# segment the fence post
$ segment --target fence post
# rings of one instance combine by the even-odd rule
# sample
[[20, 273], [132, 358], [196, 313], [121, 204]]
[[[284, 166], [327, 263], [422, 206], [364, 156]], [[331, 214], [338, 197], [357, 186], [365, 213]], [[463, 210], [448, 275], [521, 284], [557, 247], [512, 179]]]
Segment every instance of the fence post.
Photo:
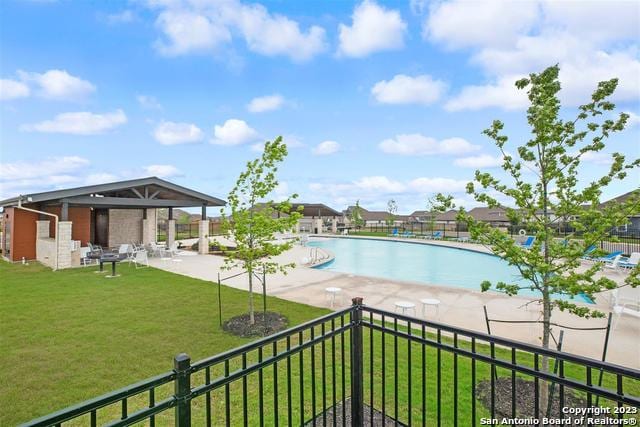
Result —
[[352, 305], [353, 307], [351, 321], [352, 321], [350, 354], [351, 362], [351, 421], [352, 425], [357, 426], [363, 425], [363, 347], [362, 324], [362, 307], [363, 300], [360, 296], [352, 299]]
[[175, 420], [175, 427], [191, 427], [191, 401], [190, 396], [191, 392], [190, 377], [191, 374], [190, 369], [190, 358], [186, 353], [182, 353], [174, 357], [174, 370], [176, 374], [174, 393], [176, 399]]

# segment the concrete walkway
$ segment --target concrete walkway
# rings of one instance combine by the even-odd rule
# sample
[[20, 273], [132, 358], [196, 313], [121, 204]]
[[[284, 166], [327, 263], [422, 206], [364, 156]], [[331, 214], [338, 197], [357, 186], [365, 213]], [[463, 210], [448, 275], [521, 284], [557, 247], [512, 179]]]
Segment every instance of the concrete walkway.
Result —
[[[435, 298], [441, 301], [438, 312], [432, 307], [427, 307], [426, 318], [459, 327], [486, 333], [483, 305], [487, 307], [490, 318], [509, 320], [539, 320], [540, 310], [537, 303], [528, 304], [530, 299], [519, 297], [511, 297], [493, 292], [483, 292], [468, 289], [352, 275], [310, 268], [301, 264], [303, 259], [312, 257], [313, 248], [296, 245], [293, 249], [277, 258], [282, 263], [296, 262], [296, 267], [286, 275], [278, 274], [267, 276], [267, 291], [269, 295], [311, 305], [329, 307], [330, 299], [325, 289], [329, 287], [338, 287], [343, 290], [336, 299], [334, 309], [349, 306], [352, 297], [363, 296], [365, 304], [394, 312], [396, 301], [409, 301], [416, 304], [415, 316], [422, 317], [423, 313], [419, 300], [425, 298]], [[607, 361], [640, 369], [640, 319], [625, 315], [619, 317], [614, 315], [614, 329], [610, 338]], [[179, 261], [150, 260], [152, 266], [179, 274], [210, 281], [216, 281], [220, 271], [222, 277], [235, 275], [240, 270], [222, 271], [223, 257], [210, 255], [179, 256]], [[564, 351], [600, 359], [604, 343], [604, 331], [580, 331], [566, 330], [563, 347]], [[492, 334], [540, 346], [541, 326], [534, 324], [521, 325], [492, 323]], [[568, 326], [581, 327], [606, 327], [606, 319], [583, 319], [555, 310], [552, 321]], [[428, 241], [420, 243], [461, 247], [487, 252], [483, 246], [468, 243]], [[247, 290], [246, 274], [223, 282], [227, 285]], [[602, 294], [596, 298], [596, 306], [603, 312], [609, 313], [609, 295]], [[624, 273], [608, 273], [611, 278], [621, 283], [624, 279]]]

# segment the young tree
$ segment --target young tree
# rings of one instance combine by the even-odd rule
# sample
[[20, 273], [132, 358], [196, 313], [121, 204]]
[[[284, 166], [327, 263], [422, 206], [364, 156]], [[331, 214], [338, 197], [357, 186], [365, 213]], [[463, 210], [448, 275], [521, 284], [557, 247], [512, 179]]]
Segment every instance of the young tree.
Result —
[[387, 204], [387, 214], [386, 222], [388, 226], [393, 226], [395, 223], [397, 211], [398, 209], [396, 201], [394, 199], [390, 199]]
[[[525, 289], [538, 291], [542, 315], [542, 347], [549, 348], [553, 312], [557, 309], [585, 318], [604, 317], [603, 313], [595, 309], [575, 304], [571, 298], [581, 293], [593, 299], [596, 293], [616, 288], [616, 282], [596, 273], [603, 268], [600, 262], [586, 266], [580, 261], [586, 249], [606, 238], [614, 227], [625, 224], [629, 215], [640, 211], [640, 191], [622, 204], [600, 204], [602, 190], [613, 182], [625, 179], [628, 173], [640, 165], [640, 159], [627, 161], [622, 153], [613, 153], [608, 173], [590, 182], [581, 182], [581, 160], [604, 149], [606, 140], [612, 135], [624, 129], [629, 116], [623, 113], [613, 119], [614, 104], [607, 99], [615, 92], [618, 79], [600, 82], [589, 103], [579, 106], [577, 116], [571, 120], [563, 119], [560, 112], [558, 66], [552, 66], [542, 72], [517, 81], [516, 88], [527, 91], [530, 106], [527, 111], [527, 119], [531, 129], [531, 139], [514, 149], [507, 149], [509, 138], [502, 133], [504, 125], [498, 119], [483, 133], [493, 140], [503, 156], [502, 168], [511, 181], [509, 185], [489, 173], [476, 171], [475, 182], [467, 184], [467, 192], [477, 200], [491, 207], [503, 207], [512, 222], [526, 225], [536, 239], [531, 249], [525, 249], [506, 233], [472, 217], [462, 210], [459, 218], [468, 225], [471, 236], [518, 269], [523, 281], [511, 283], [484, 281], [481, 286], [483, 291], [493, 288], [512, 296]], [[574, 232], [563, 239], [555, 238], [554, 234], [562, 218], [567, 218]], [[626, 284], [634, 287], [640, 285], [637, 270], [627, 278]], [[543, 369], [547, 369], [548, 360], [543, 359]], [[447, 202], [440, 194], [439, 201]]]
[[255, 323], [253, 286], [255, 274], [259, 273], [273, 274], [278, 271], [285, 273], [289, 268], [293, 268], [296, 264], [278, 264], [273, 258], [292, 248], [294, 241], [276, 242], [274, 234], [292, 230], [302, 215], [297, 211], [292, 211], [291, 200], [297, 197], [296, 193], [279, 203], [266, 200], [278, 185], [276, 174], [279, 165], [288, 154], [286, 145], [282, 141], [282, 137], [278, 137], [272, 142], [266, 141], [261, 157], [248, 162], [245, 171], [241, 173], [228, 197], [228, 207], [231, 213], [227, 216], [223, 207], [221, 229], [224, 237], [234, 242], [236, 247], [232, 250], [225, 250], [225, 268], [241, 267], [248, 274], [249, 294], [249, 312], [251, 325]]
[[361, 208], [359, 204], [359, 200], [357, 200], [355, 205], [350, 214], [350, 222], [358, 229], [363, 226], [365, 222], [362, 217], [362, 215]]

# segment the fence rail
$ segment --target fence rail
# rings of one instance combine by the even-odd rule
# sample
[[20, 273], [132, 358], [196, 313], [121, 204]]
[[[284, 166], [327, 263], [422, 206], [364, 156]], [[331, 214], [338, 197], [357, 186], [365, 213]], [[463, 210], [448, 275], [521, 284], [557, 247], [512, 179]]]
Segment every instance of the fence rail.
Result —
[[[469, 237], [468, 229], [465, 223], [456, 223], [452, 222], [447, 224], [413, 223], [405, 223], [393, 225], [381, 224], [363, 226], [354, 231], [373, 233], [387, 235], [397, 234], [401, 235], [406, 232], [408, 232], [416, 236], [430, 236], [434, 233], [439, 232], [442, 239], [457, 239], [461, 237]], [[599, 248], [607, 252], [622, 251], [625, 255], [629, 255], [633, 252], [640, 252], [640, 231], [621, 231], [614, 229], [609, 232], [607, 236], [600, 240], [598, 244]], [[573, 238], [580, 239], [581, 234], [568, 227], [560, 226], [556, 229], [556, 238], [564, 238], [571, 234]], [[502, 228], [512, 236], [518, 236], [524, 229], [524, 234], [532, 231], [525, 225], [506, 225]]]
[[[175, 223], [176, 231], [175, 239], [179, 240], [184, 239], [199, 238], [199, 223]], [[157, 227], [157, 241], [165, 241], [167, 237], [168, 221], [166, 220], [158, 220]], [[219, 235], [221, 231], [220, 223], [214, 222], [210, 222], [208, 235]]]
[[[186, 354], [175, 357], [173, 371], [30, 422], [26, 426], [60, 426], [71, 420], [74, 424], [122, 426], [144, 421], [151, 425], [202, 426], [241, 425], [388, 425], [479, 425], [482, 418], [520, 417], [565, 419], [574, 415], [565, 413], [558, 408], [609, 408], [611, 420], [637, 416], [640, 405], [640, 371], [587, 358], [390, 312], [362, 305], [362, 299], [356, 298], [350, 307], [193, 364]], [[594, 385], [594, 378], [603, 375], [602, 386]], [[601, 414], [592, 412], [585, 417], [602, 418]], [[159, 389], [166, 387], [162, 398]], [[128, 406], [138, 403], [136, 410]]]

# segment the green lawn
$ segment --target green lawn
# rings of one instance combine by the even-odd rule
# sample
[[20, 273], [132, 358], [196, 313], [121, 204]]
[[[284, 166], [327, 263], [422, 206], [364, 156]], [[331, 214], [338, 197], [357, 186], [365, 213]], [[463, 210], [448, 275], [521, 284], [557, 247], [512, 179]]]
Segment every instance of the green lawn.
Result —
[[[148, 268], [137, 270], [126, 265], [119, 266], [122, 277], [110, 280], [88, 268], [54, 272], [38, 265], [22, 266], [0, 262], [0, 321], [2, 325], [2, 355], [0, 361], [3, 377], [0, 391], [0, 425], [13, 425], [171, 369], [173, 355], [186, 351], [195, 361], [250, 341], [228, 335], [219, 329], [215, 287], [210, 283]], [[457, 375], [454, 369], [454, 356], [427, 346], [425, 354], [426, 383], [422, 382], [422, 346], [399, 338], [396, 362], [395, 339], [389, 335], [383, 336], [364, 328], [364, 386], [367, 403], [373, 386], [375, 407], [381, 410], [383, 378], [386, 386], [385, 404], [388, 414], [394, 415], [397, 400], [399, 420], [406, 422], [410, 402], [413, 422], [417, 425], [421, 422], [423, 391], [427, 407], [427, 425], [435, 424], [438, 394], [442, 404], [442, 426], [452, 426], [455, 404], [461, 425], [469, 425], [473, 398], [471, 387], [471, 361], [463, 357], [457, 357]], [[273, 425], [277, 415], [282, 426], [288, 423], [287, 397], [290, 390], [293, 408], [292, 425], [299, 425], [300, 377], [303, 381], [305, 420], [310, 418], [313, 404], [311, 379], [315, 378], [316, 412], [332, 405], [334, 384], [338, 401], [342, 395], [341, 375], [344, 368], [346, 391], [349, 395], [349, 333], [345, 333], [345, 346], [338, 337], [304, 350], [302, 369], [299, 354], [293, 355], [288, 366], [285, 360], [263, 370], [264, 402], [260, 411], [258, 372], [247, 376], [248, 425], [257, 425], [260, 413], [265, 417], [265, 425]], [[323, 315], [326, 310], [271, 298], [268, 307], [287, 315], [290, 326]], [[223, 287], [224, 318], [242, 313], [246, 307], [246, 292]], [[242, 425], [242, 383], [241, 379], [230, 384], [231, 425]], [[225, 419], [223, 388], [212, 393], [213, 425], [224, 425]], [[204, 425], [205, 400], [201, 396], [192, 402], [195, 426]], [[120, 406], [114, 405], [99, 412], [99, 422], [118, 418]], [[564, 374], [581, 380], [585, 379], [585, 369], [566, 364]], [[147, 394], [128, 400], [130, 413], [147, 405]], [[624, 380], [625, 393], [640, 395], [640, 381]], [[489, 365], [477, 362], [477, 381], [490, 379]], [[173, 409], [156, 418], [156, 426], [173, 425]], [[171, 395], [173, 384], [157, 389], [156, 402]], [[192, 388], [203, 384], [204, 375], [200, 372], [192, 375]], [[510, 361], [511, 354], [508, 350], [497, 348], [497, 357]], [[532, 356], [518, 353], [518, 362], [533, 365]], [[477, 417], [488, 416], [488, 410], [476, 401]], [[223, 365], [211, 370], [211, 379], [223, 376]], [[231, 360], [229, 368], [231, 372], [241, 367], [241, 359]], [[606, 375], [604, 385], [615, 389], [615, 378]], [[257, 361], [257, 351], [248, 354], [247, 364]], [[441, 372], [441, 389], [439, 393], [436, 377], [439, 365]], [[478, 344], [477, 351], [489, 354], [488, 346]], [[498, 368], [498, 376], [511, 376], [509, 371]], [[453, 392], [454, 374], [458, 379], [458, 389]], [[290, 368], [291, 390], [287, 383], [287, 368]], [[265, 348], [264, 357], [270, 356], [274, 348]], [[87, 418], [71, 425], [88, 425]], [[276, 350], [281, 351], [287, 343], [280, 341]], [[314, 329], [317, 337], [323, 332], [319, 326]], [[460, 341], [460, 346], [469, 348], [469, 342]], [[373, 346], [373, 361], [370, 357], [371, 342]], [[323, 356], [326, 369], [321, 371]], [[294, 336], [291, 346], [298, 344]], [[393, 393], [397, 377], [398, 389]]]
[[[184, 351], [195, 361], [250, 341], [228, 335], [219, 328], [216, 287], [211, 283], [150, 268], [136, 269], [125, 264], [117, 266], [122, 276], [113, 280], [93, 272], [96, 267], [91, 267], [54, 272], [38, 264], [24, 265], [0, 262], [0, 307], [1, 345], [0, 368], [3, 380], [0, 385], [0, 425], [7, 426], [22, 422], [171, 369], [173, 356]], [[268, 308], [287, 315], [291, 326], [324, 314], [326, 310], [269, 297]], [[248, 293], [223, 286], [223, 316], [227, 318], [246, 311]]]

